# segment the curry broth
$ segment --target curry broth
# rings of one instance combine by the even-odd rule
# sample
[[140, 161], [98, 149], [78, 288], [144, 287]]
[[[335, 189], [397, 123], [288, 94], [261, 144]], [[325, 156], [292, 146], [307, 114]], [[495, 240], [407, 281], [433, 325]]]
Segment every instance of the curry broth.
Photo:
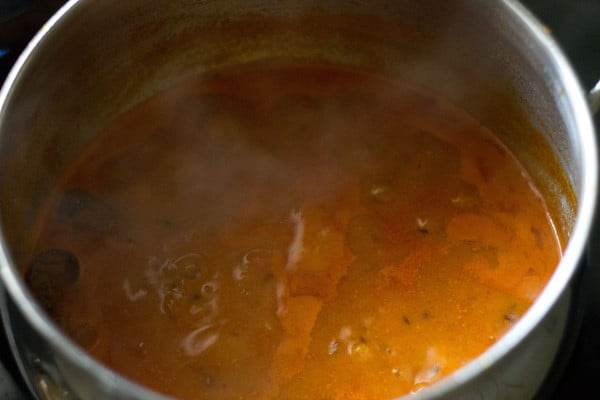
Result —
[[386, 399], [415, 391], [449, 374], [483, 352], [514, 324], [539, 294], [561, 257], [561, 246], [545, 202], [522, 167], [494, 135], [459, 109], [405, 84], [358, 71], [332, 66], [274, 62], [250, 65], [192, 78], [141, 103], [106, 127], [65, 174], [40, 224], [35, 256], [25, 276], [34, 293], [63, 330], [101, 362], [143, 385], [181, 399]]

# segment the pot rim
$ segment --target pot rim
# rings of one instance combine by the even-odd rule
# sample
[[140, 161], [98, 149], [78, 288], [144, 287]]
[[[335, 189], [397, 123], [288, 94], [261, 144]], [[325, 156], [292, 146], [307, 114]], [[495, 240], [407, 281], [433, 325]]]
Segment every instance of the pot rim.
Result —
[[[598, 160], [595, 130], [589, 106], [578, 77], [560, 47], [542, 23], [517, 0], [501, 0], [510, 12], [516, 23], [520, 25], [550, 63], [549, 67], [564, 87], [564, 104], [573, 117], [573, 128], [578, 132], [582, 161], [582, 179], [578, 195], [579, 203], [574, 226], [563, 255], [555, 271], [543, 290], [528, 310], [508, 332], [482, 354], [448, 376], [418, 392], [420, 400], [439, 398], [449, 393], [454, 389], [474, 379], [488, 367], [498, 362], [512, 352], [540, 323], [549, 312], [569, 285], [584, 255], [595, 215], [598, 174]], [[50, 345], [72, 363], [92, 372], [100, 384], [130, 398], [140, 398], [160, 400], [170, 398], [142, 386], [117, 373], [95, 360], [62, 333], [54, 323], [36, 303], [17, 271], [9, 251], [6, 247], [2, 224], [0, 220], [0, 288], [4, 288], [25, 318]], [[69, 0], [49, 19], [28, 44], [11, 69], [0, 91], [0, 125], [16, 81], [37, 49], [44, 44], [53, 28], [69, 18], [71, 11], [86, 0]], [[5, 302], [1, 309], [4, 326], [8, 327], [9, 321]], [[12, 332], [7, 332], [14, 352]], [[25, 375], [24, 366], [17, 360], [21, 372]]]

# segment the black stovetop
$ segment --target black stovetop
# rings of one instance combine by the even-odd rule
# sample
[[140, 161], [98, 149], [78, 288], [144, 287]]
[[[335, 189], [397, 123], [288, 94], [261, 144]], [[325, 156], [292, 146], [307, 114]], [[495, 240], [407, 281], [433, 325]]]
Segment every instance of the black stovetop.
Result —
[[[579, 297], [584, 303], [580, 330], [576, 336], [571, 337], [573, 346], [568, 348], [563, 357], [557, 360], [556, 366], [539, 396], [539, 400], [555, 400], [581, 398], [598, 398], [597, 382], [600, 377], [600, 231], [599, 224], [595, 224], [595, 228], [591, 238], [587, 257], [583, 265], [584, 291]], [[579, 76], [584, 87], [591, 89], [600, 77], [600, 0], [522, 0], [522, 2], [548, 26], [568, 57]], [[24, 47], [34, 34], [58, 7], [63, 4], [65, 0], [0, 0], [0, 84], [5, 78], [7, 73]], [[5, 338], [4, 333], [0, 326], [0, 400], [31, 400], [31, 396], [28, 392], [18, 372]], [[596, 116], [595, 121], [600, 135], [600, 117]], [[581, 393], [591, 394], [582, 397]]]

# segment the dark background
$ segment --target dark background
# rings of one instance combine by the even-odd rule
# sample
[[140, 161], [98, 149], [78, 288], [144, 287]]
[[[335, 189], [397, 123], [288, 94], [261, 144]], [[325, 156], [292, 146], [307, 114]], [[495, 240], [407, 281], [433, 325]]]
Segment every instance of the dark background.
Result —
[[[538, 396], [538, 400], [554, 400], [586, 398], [592, 399], [599, 398], [600, 364], [600, 229], [596, 223], [580, 278], [584, 280], [583, 289], [577, 295], [581, 317], [572, 321], [571, 332], [567, 339], [551, 373]], [[522, 0], [524, 4], [549, 28], [573, 66], [586, 90], [591, 89], [600, 78], [600, 0]], [[4, 81], [7, 73], [26, 44], [42, 25], [64, 2], [56, 0], [0, 0], [0, 83]], [[3, 333], [0, 327], [0, 400], [31, 400], [21, 380]], [[596, 115], [595, 122], [600, 133], [600, 118]]]

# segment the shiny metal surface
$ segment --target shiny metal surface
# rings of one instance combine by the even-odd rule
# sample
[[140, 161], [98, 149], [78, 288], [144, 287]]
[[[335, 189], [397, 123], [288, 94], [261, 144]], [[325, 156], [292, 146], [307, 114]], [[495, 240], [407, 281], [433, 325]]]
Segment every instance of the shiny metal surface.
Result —
[[600, 109], [600, 81], [598, 81], [594, 87], [590, 92], [590, 108], [593, 113], [597, 113]]
[[[208, 21], [215, 3], [170, 5], [164, 2], [144, 1], [148, 15], [135, 12], [136, 5], [126, 2], [71, 1], [58, 12], [28, 46], [10, 74], [0, 94], [0, 177], [5, 188], [1, 196], [2, 250], [0, 254], [0, 276], [8, 295], [2, 305], [2, 318], [22, 372], [32, 390], [39, 398], [126, 399], [161, 399], [104, 368], [72, 345], [35, 304], [14, 267], [26, 253], [20, 239], [60, 170], [103, 122], [123, 109], [171, 82], [180, 73], [189, 73], [270, 53], [281, 55], [315, 55], [360, 65], [373, 63], [386, 72], [396, 73], [417, 84], [425, 86], [460, 104], [501, 135], [533, 169], [537, 166], [536, 152], [513, 126], [497, 121], [488, 106], [493, 106], [497, 80], [509, 86], [523, 101], [522, 106], [531, 115], [531, 122], [545, 131], [578, 195], [578, 210], [565, 209], [563, 225], [572, 234], [559, 268], [535, 305], [507, 336], [474, 362], [438, 384], [419, 393], [414, 399], [455, 398], [465, 399], [504, 398], [531, 399], [543, 381], [562, 340], [572, 298], [573, 280], [582, 258], [596, 208], [597, 174], [596, 142], [584, 90], [558, 46], [534, 17], [516, 1], [498, 1], [482, 7], [478, 1], [453, 1], [440, 8], [421, 29], [444, 35], [425, 59], [409, 60], [392, 50], [406, 45], [402, 38], [386, 39], [387, 47], [377, 45], [387, 32], [373, 32], [373, 41], [353, 50], [343, 42], [321, 42], [316, 49], [314, 40], [288, 31], [294, 45], [284, 50], [275, 36], [265, 36], [263, 43], [244, 42], [246, 46], [223, 56], [217, 49], [236, 37], [228, 37], [218, 46], [197, 50], [202, 40], [195, 42], [175, 58], [154, 53], [149, 41], [166, 42], [177, 31], [194, 28], [198, 21]], [[425, 2], [360, 2], [343, 3], [356, 11], [378, 13], [388, 18], [420, 15], [429, 8]], [[304, 3], [280, 2], [270, 8], [262, 1], [243, 3], [250, 10], [299, 16], [308, 11]], [[147, 26], [161, 26], [164, 21], [182, 21], [181, 15], [193, 15], [179, 23], [192, 25], [166, 26], [141, 42], [133, 40]], [[237, 2], [223, 1], [217, 5], [243, 14]], [[318, 6], [335, 13], [341, 2], [325, 1]], [[46, 151], [57, 153], [54, 166], [44, 164]], [[538, 181], [552, 181], [540, 168]], [[59, 136], [64, 132], [73, 132], [73, 136]], [[154, 60], [150, 67], [141, 60]], [[369, 48], [368, 57], [360, 51]], [[131, 70], [142, 72], [131, 76]]]

